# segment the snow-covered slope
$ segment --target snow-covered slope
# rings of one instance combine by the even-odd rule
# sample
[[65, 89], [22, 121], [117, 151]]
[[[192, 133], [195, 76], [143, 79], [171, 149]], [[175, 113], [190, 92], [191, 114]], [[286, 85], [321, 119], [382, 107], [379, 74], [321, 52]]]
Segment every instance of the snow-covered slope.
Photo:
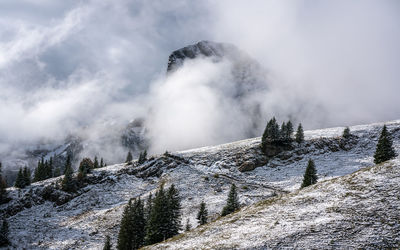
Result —
[[400, 161], [397, 159], [381, 165], [367, 168], [346, 176], [326, 181], [290, 194], [275, 197], [245, 208], [240, 211], [203, 226], [167, 241], [145, 249], [280, 249], [284, 248], [315, 249], [394, 249], [400, 247], [400, 201], [398, 191], [400, 187]]
[[[312, 205], [297, 199], [292, 202], [287, 201], [294, 197], [300, 185], [307, 161], [310, 157], [315, 161], [320, 180], [322, 181], [349, 174], [363, 168], [373, 166], [373, 155], [378, 137], [383, 123], [351, 127], [353, 138], [344, 144], [340, 136], [344, 128], [337, 128], [309, 131], [305, 132], [306, 142], [301, 145], [294, 145], [294, 149], [280, 154], [268, 160], [260, 151], [260, 137], [227, 144], [196, 149], [153, 157], [144, 164], [119, 164], [95, 170], [90, 176], [86, 187], [82, 188], [77, 194], [69, 195], [57, 189], [56, 184], [60, 178], [56, 178], [35, 184], [22, 190], [9, 189], [12, 202], [0, 206], [0, 212], [7, 214], [10, 227], [10, 237], [14, 248], [25, 247], [31, 249], [101, 249], [105, 235], [110, 235], [115, 246], [121, 213], [129, 198], [141, 196], [145, 198], [150, 192], [154, 192], [162, 181], [168, 186], [174, 183], [180, 191], [183, 208], [183, 223], [189, 218], [192, 226], [197, 226], [195, 218], [201, 200], [207, 201], [210, 216], [215, 219], [223, 206], [231, 183], [237, 184], [242, 205], [249, 205], [273, 197], [278, 197], [286, 202], [276, 202], [274, 206], [284, 205], [293, 212], [298, 207], [298, 214], [290, 216], [290, 210], [284, 214], [284, 206], [279, 211], [288, 218], [295, 216], [287, 225], [302, 225], [301, 218], [314, 226], [325, 223], [323, 215], [312, 223], [307, 216], [307, 211]], [[321, 207], [336, 203], [341, 204], [339, 199], [326, 204], [316, 196], [321, 195], [326, 201], [331, 196], [342, 197], [342, 192], [349, 192], [348, 188], [342, 185], [344, 179], [321, 183], [321, 189], [311, 188], [314, 193], [300, 192], [297, 197], [310, 195], [316, 204], [321, 203]], [[374, 168], [360, 173], [371, 175], [365, 183], [367, 191], [382, 185], [386, 177], [390, 174], [389, 170], [375, 171]], [[397, 153], [400, 149], [400, 121], [386, 123], [393, 137]], [[255, 224], [259, 207], [247, 207], [244, 211], [255, 211], [254, 220], [239, 217], [244, 226], [246, 219]], [[394, 181], [383, 187], [383, 192], [392, 193], [391, 188], [396, 187], [396, 172], [393, 171]], [[378, 202], [372, 192], [370, 200], [367, 192], [360, 194], [369, 205]], [[197, 235], [199, 241], [188, 243], [192, 247], [202, 247], [201, 235]], [[270, 212], [271, 207], [262, 205], [260, 209]], [[333, 184], [338, 194], [329, 191]], [[239, 237], [240, 227], [232, 235]], [[385, 206], [382, 211], [392, 211], [390, 207]], [[274, 222], [278, 232], [280, 221]], [[242, 172], [238, 170], [249, 170], [256, 167], [253, 171]], [[329, 215], [326, 220], [334, 221]], [[351, 209], [350, 202], [345, 209]], [[185, 236], [182, 244], [189, 239]], [[396, 160], [392, 165], [398, 165]], [[315, 213], [321, 208], [317, 207]], [[261, 235], [260, 239], [266, 238]]]

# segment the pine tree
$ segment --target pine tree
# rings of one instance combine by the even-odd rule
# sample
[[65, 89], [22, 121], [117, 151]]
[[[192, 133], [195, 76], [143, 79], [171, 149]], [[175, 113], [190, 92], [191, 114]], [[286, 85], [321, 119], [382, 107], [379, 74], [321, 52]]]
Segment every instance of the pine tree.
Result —
[[128, 249], [132, 249], [132, 234], [131, 236], [132, 230], [132, 224], [131, 226], [132, 219], [131, 221], [132, 206], [131, 199], [125, 208], [123, 212], [122, 217], [120, 224], [120, 228], [119, 232], [118, 237], [117, 249], [122, 250]]
[[66, 162], [65, 170], [65, 174], [63, 179], [61, 185], [62, 190], [68, 192], [75, 192], [76, 190], [76, 183], [73, 177], [73, 172], [72, 168], [71, 163], [68, 159]]
[[140, 153], [139, 156], [138, 162], [139, 164], [143, 164], [147, 159], [147, 152], [145, 149], [145, 151]]
[[93, 168], [95, 168], [95, 169], [100, 167], [97, 156], [95, 156], [94, 159], [94, 163]]
[[24, 182], [25, 186], [29, 186], [31, 183], [31, 174], [30, 169], [29, 169], [25, 166], [23, 170], [23, 172]]
[[179, 193], [177, 189], [175, 187], [173, 183], [168, 190], [167, 195], [168, 222], [167, 229], [166, 238], [169, 238], [174, 236], [178, 234], [181, 229], [181, 207]]
[[374, 163], [377, 164], [381, 163], [394, 158], [396, 157], [396, 153], [393, 147], [393, 143], [387, 130], [387, 129], [386, 125], [384, 125], [379, 139], [376, 147], [376, 151], [374, 155]]
[[286, 141], [287, 129], [286, 124], [284, 121], [281, 126], [281, 128], [279, 132], [279, 140], [284, 141]]
[[262, 147], [263, 151], [265, 151], [268, 144], [272, 143], [276, 143], [280, 138], [280, 133], [279, 126], [276, 121], [276, 120], [274, 116], [267, 124], [267, 125], [262, 136]]
[[307, 167], [304, 175], [303, 182], [301, 186], [301, 188], [303, 188], [314, 184], [317, 183], [318, 178], [317, 176], [317, 172], [315, 166], [315, 165], [312, 159], [309, 159]]
[[169, 217], [168, 214], [168, 210], [166, 206], [167, 200], [163, 185], [161, 185], [159, 190], [157, 191], [153, 200], [152, 201], [152, 207], [147, 221], [146, 230], [146, 234], [145, 241], [146, 245], [150, 245], [165, 240], [167, 237], [168, 225], [168, 221]]
[[350, 128], [348, 127], [346, 127], [343, 132], [342, 136], [345, 140], [346, 139], [350, 138], [351, 134], [350, 133]]
[[4, 217], [3, 219], [2, 226], [0, 230], [0, 247], [8, 246], [10, 242], [8, 237], [9, 231], [8, 223]]
[[2, 204], [7, 198], [7, 192], [6, 187], [7, 189], [7, 184], [5, 180], [2, 175], [2, 164], [0, 161], [0, 204]]
[[65, 164], [64, 171], [63, 173], [65, 174], [67, 170], [67, 166], [68, 167], [72, 168], [71, 157], [68, 153], [67, 158]]
[[200, 205], [200, 209], [197, 215], [197, 219], [200, 225], [203, 225], [207, 223], [208, 212], [206, 206], [205, 202], [203, 200]]
[[191, 219], [187, 218], [185, 227], [185, 231], [187, 232], [191, 230], [191, 227], [190, 220]]
[[104, 163], [103, 158], [101, 158], [100, 163], [100, 168], [101, 168], [105, 166]]
[[127, 155], [125, 163], [128, 163], [132, 161], [133, 159], [131, 152], [129, 151]]
[[298, 129], [297, 130], [295, 139], [297, 143], [302, 143], [304, 140], [304, 133], [303, 128], [301, 122], [298, 126]]
[[103, 250], [111, 250], [112, 246], [110, 240], [110, 236], [108, 235], [107, 234], [104, 245]]
[[145, 231], [145, 227], [146, 223], [144, 215], [144, 208], [143, 204], [140, 198], [134, 201], [132, 205], [131, 199], [129, 202], [124, 211], [120, 226], [120, 229], [118, 237], [118, 243], [117, 248], [122, 250], [129, 249], [139, 249], [144, 243]]
[[231, 185], [230, 191], [228, 196], [227, 203], [223, 209], [221, 215], [224, 216], [234, 212], [239, 209], [240, 205], [239, 203], [238, 196], [236, 189], [236, 185], [234, 184]]
[[15, 182], [14, 186], [18, 188], [24, 188], [25, 186], [25, 182], [22, 168], [20, 168]]
[[291, 137], [293, 133], [294, 129], [293, 131], [293, 125], [290, 120], [286, 123], [286, 132], [285, 139], [289, 142], [290, 142], [292, 141], [292, 137]]
[[133, 249], [138, 249], [142, 246], [144, 245], [145, 231], [146, 222], [145, 217], [144, 210], [144, 206], [140, 198], [139, 198], [137, 199], [136, 199], [133, 205], [132, 218], [132, 226], [133, 224], [132, 235], [133, 236], [132, 243]]

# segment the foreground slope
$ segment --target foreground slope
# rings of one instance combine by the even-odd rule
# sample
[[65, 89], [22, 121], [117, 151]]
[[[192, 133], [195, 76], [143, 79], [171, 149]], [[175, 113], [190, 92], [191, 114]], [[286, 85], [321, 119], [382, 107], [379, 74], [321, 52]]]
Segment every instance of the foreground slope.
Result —
[[[9, 196], [13, 198], [9, 203], [0, 206], [0, 213], [8, 218], [10, 229], [11, 248], [19, 249], [25, 247], [29, 249], [100, 249], [106, 235], [110, 235], [114, 247], [116, 243], [122, 211], [129, 199], [140, 196], [145, 199], [150, 193], [154, 193], [161, 182], [168, 186], [174, 182], [182, 198], [182, 222], [189, 218], [193, 227], [197, 226], [195, 217], [202, 200], [206, 201], [211, 219], [217, 218], [224, 204], [230, 186], [233, 182], [238, 186], [240, 201], [244, 207], [269, 198], [296, 192], [300, 186], [308, 159], [312, 158], [315, 162], [320, 180], [328, 180], [349, 174], [363, 168], [373, 166], [373, 155], [383, 123], [350, 127], [353, 137], [344, 144], [340, 136], [344, 127], [309, 131], [305, 132], [306, 141], [300, 145], [295, 144], [293, 149], [279, 154], [267, 160], [260, 150], [260, 137], [227, 144], [207, 147], [153, 157], [140, 166], [136, 161], [129, 164], [120, 164], [94, 170], [89, 176], [85, 187], [74, 194], [68, 194], [57, 189], [57, 184], [61, 177], [39, 182], [21, 190], [9, 188]], [[400, 121], [386, 122], [389, 132], [393, 135], [395, 149], [399, 153]], [[300, 212], [304, 203], [293, 204], [292, 211]], [[315, 220], [315, 226], [320, 222]]]
[[322, 182], [310, 187], [289, 194], [276, 197], [260, 202], [230, 215], [186, 233], [164, 243], [149, 247], [151, 249], [240, 249], [251, 248], [260, 249], [279, 248], [324, 249], [331, 248], [350, 249], [361, 248], [365, 249], [400, 248], [400, 242], [400, 161], [397, 159], [384, 164], [360, 170], [352, 174]]

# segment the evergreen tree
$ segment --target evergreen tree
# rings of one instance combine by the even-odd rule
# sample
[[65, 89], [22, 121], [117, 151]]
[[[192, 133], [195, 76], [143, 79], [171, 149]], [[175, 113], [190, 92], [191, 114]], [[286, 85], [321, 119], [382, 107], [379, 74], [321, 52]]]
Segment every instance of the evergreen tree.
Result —
[[5, 178], [3, 178], [2, 173], [2, 164], [0, 161], [0, 204], [2, 204], [7, 198], [7, 192], [6, 187], [7, 189], [7, 184], [5, 180]]
[[168, 190], [167, 195], [168, 223], [167, 227], [166, 238], [169, 238], [174, 236], [178, 234], [181, 229], [181, 207], [179, 193], [177, 189], [175, 187], [173, 183]]
[[31, 174], [30, 169], [29, 169], [25, 166], [23, 170], [23, 172], [24, 182], [25, 186], [29, 186], [31, 183]]
[[318, 178], [317, 176], [317, 172], [313, 160], [309, 159], [307, 167], [304, 175], [303, 182], [301, 186], [301, 188], [303, 188], [314, 184], [317, 183]]
[[264, 152], [266, 150], [266, 146], [270, 143], [274, 143], [276, 142], [280, 139], [280, 135], [279, 126], [276, 121], [275, 117], [273, 117], [267, 124], [263, 134], [262, 137], [262, 148]]
[[290, 120], [286, 123], [286, 132], [285, 139], [289, 142], [293, 141], [292, 140], [292, 137], [291, 137], [294, 131], [293, 129], [293, 125]]
[[104, 163], [103, 158], [101, 158], [100, 163], [100, 168], [101, 168], [105, 166]]
[[111, 250], [112, 244], [111, 246], [110, 237], [111, 236], [107, 235], [105, 241], [104, 245], [103, 250]]
[[146, 245], [150, 245], [167, 239], [168, 223], [169, 216], [168, 215], [168, 210], [166, 204], [168, 204], [166, 195], [162, 184], [159, 190], [157, 191], [153, 200], [152, 201], [152, 207], [147, 221], [146, 230], [146, 234], [145, 241]]
[[53, 173], [54, 177], [57, 177], [61, 175], [61, 170], [58, 166], [54, 171], [54, 175]]
[[41, 160], [38, 161], [38, 163], [37, 167], [34, 172], [34, 182], [41, 181], [45, 179], [46, 179], [45, 166], [44, 159], [42, 156]]
[[2, 226], [0, 230], [0, 247], [3, 247], [9, 245], [10, 242], [8, 237], [9, 231], [8, 223], [4, 217], [3, 219]]
[[126, 160], [125, 162], [128, 163], [132, 161], [133, 159], [131, 152], [129, 151], [127, 155]]
[[24, 188], [25, 186], [25, 182], [22, 168], [20, 168], [15, 182], [14, 186], [18, 188]]
[[147, 150], [144, 150], [146, 151], [140, 153], [139, 156], [138, 162], [139, 164], [143, 164], [147, 159]]
[[297, 143], [302, 143], [304, 140], [304, 133], [303, 128], [301, 122], [298, 126], [295, 139]]
[[97, 156], [95, 156], [94, 159], [94, 163], [93, 168], [95, 168], [95, 169], [100, 167]]
[[281, 126], [281, 128], [279, 132], [279, 140], [284, 141], [286, 140], [287, 133], [287, 129], [286, 124], [284, 121]]
[[386, 125], [384, 125], [376, 147], [376, 151], [374, 155], [374, 163], [377, 164], [381, 163], [394, 158], [397, 156], [393, 147], [393, 143], [387, 130], [387, 129]]
[[117, 248], [122, 250], [129, 249], [138, 249], [143, 246], [145, 234], [145, 225], [146, 223], [144, 215], [144, 208], [143, 204], [140, 198], [135, 200], [132, 205], [132, 201], [129, 201], [128, 205], [125, 208], [121, 222], [119, 235], [118, 236], [118, 243]]
[[191, 227], [190, 220], [191, 219], [187, 218], [185, 227], [185, 231], [187, 232], [191, 230]]
[[349, 137], [351, 136], [349, 127], [346, 127], [343, 132], [342, 137], [345, 139], [351, 138]]
[[75, 192], [76, 190], [76, 183], [73, 177], [73, 171], [71, 166], [71, 162], [67, 160], [66, 163], [65, 170], [65, 174], [61, 184], [61, 188], [63, 191], [70, 192]]
[[72, 168], [71, 157], [68, 153], [67, 158], [65, 164], [64, 171], [63, 173], [65, 174], [67, 170], [68, 166], [70, 168]]
[[132, 206], [131, 199], [125, 208], [123, 212], [122, 217], [120, 224], [120, 228], [119, 232], [118, 237], [117, 249], [121, 250], [126, 249], [132, 249], [132, 234], [131, 236], [132, 230], [132, 226], [131, 222], [132, 222], [131, 218], [132, 214]]
[[203, 200], [200, 205], [200, 209], [197, 215], [197, 219], [200, 225], [203, 225], [207, 223], [208, 212], [206, 206], [205, 202]]
[[227, 203], [223, 209], [221, 215], [224, 216], [225, 216], [239, 209], [240, 205], [239, 203], [238, 196], [236, 189], [236, 185], [234, 184], [232, 184], [230, 191], [228, 196]]

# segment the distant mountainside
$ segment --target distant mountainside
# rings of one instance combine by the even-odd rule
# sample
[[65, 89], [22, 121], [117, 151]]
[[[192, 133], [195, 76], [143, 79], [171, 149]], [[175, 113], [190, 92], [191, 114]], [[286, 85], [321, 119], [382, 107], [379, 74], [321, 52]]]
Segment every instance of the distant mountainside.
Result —
[[[293, 148], [270, 158], [260, 152], [260, 137], [216, 146], [152, 156], [143, 164], [139, 164], [136, 160], [129, 164], [118, 164], [94, 170], [78, 193], [67, 193], [59, 190], [58, 185], [62, 177], [55, 178], [33, 184], [23, 189], [9, 188], [10, 202], [0, 206], [1, 216], [7, 216], [10, 227], [10, 238], [14, 248], [43, 249], [100, 249], [106, 235], [110, 235], [112, 243], [116, 245], [122, 211], [130, 198], [139, 197], [146, 199], [150, 193], [154, 194], [161, 182], [167, 187], [172, 184], [176, 185], [182, 199], [182, 223], [188, 219], [196, 229], [154, 247], [177, 249], [253, 248], [257, 249], [272, 248], [351, 248], [398, 248], [400, 243], [398, 191], [400, 187], [400, 163], [398, 159], [376, 166], [373, 162], [373, 155], [383, 123], [350, 127], [352, 138], [346, 141], [341, 137], [344, 127], [305, 131], [305, 142], [300, 145], [294, 143]], [[201, 201], [206, 201], [211, 221], [217, 219], [225, 202], [231, 183], [237, 184], [242, 211], [197, 228], [196, 215]], [[317, 185], [298, 191], [301, 183], [308, 159], [313, 159], [316, 165], [319, 181]], [[386, 123], [393, 139], [396, 152], [400, 152], [400, 120]]]
[[[168, 60], [167, 69], [169, 75], [182, 67], [185, 61], [195, 59], [203, 59], [210, 60], [215, 63], [225, 60], [230, 63], [230, 74], [223, 77], [230, 79], [229, 84], [221, 86], [216, 83], [212, 88], [220, 94], [222, 99], [229, 100], [232, 109], [237, 110], [248, 120], [249, 125], [238, 124], [237, 126], [243, 126], [242, 130], [247, 134], [240, 139], [258, 136], [261, 132], [264, 125], [261, 118], [260, 107], [260, 99], [253, 97], [268, 89], [267, 78], [267, 72], [253, 59], [233, 45], [224, 43], [219, 43], [208, 41], [202, 41], [177, 50], [171, 53]], [[43, 157], [48, 160], [53, 156], [54, 168], [59, 167], [63, 169], [67, 154], [71, 155], [75, 163], [79, 162], [81, 152], [92, 142], [88, 141], [86, 137], [79, 134], [71, 134], [62, 142], [58, 141], [56, 142], [49, 138], [42, 142], [32, 143], [28, 145], [16, 145], [21, 154], [7, 154], [0, 157], [5, 167], [9, 183], [13, 183], [19, 167], [28, 166], [32, 168], [36, 167], [38, 161]], [[114, 138], [101, 138], [101, 144], [108, 144], [111, 140], [127, 150], [132, 150], [134, 155], [138, 155], [139, 152], [149, 148], [151, 142], [148, 136], [148, 117], [133, 117], [132, 121], [124, 127], [116, 127], [113, 125], [105, 125], [108, 131], [116, 131], [110, 134]], [[101, 152], [92, 152], [94, 155], [84, 155], [87, 157], [101, 156]], [[230, 138], [233, 140], [239, 138]]]

